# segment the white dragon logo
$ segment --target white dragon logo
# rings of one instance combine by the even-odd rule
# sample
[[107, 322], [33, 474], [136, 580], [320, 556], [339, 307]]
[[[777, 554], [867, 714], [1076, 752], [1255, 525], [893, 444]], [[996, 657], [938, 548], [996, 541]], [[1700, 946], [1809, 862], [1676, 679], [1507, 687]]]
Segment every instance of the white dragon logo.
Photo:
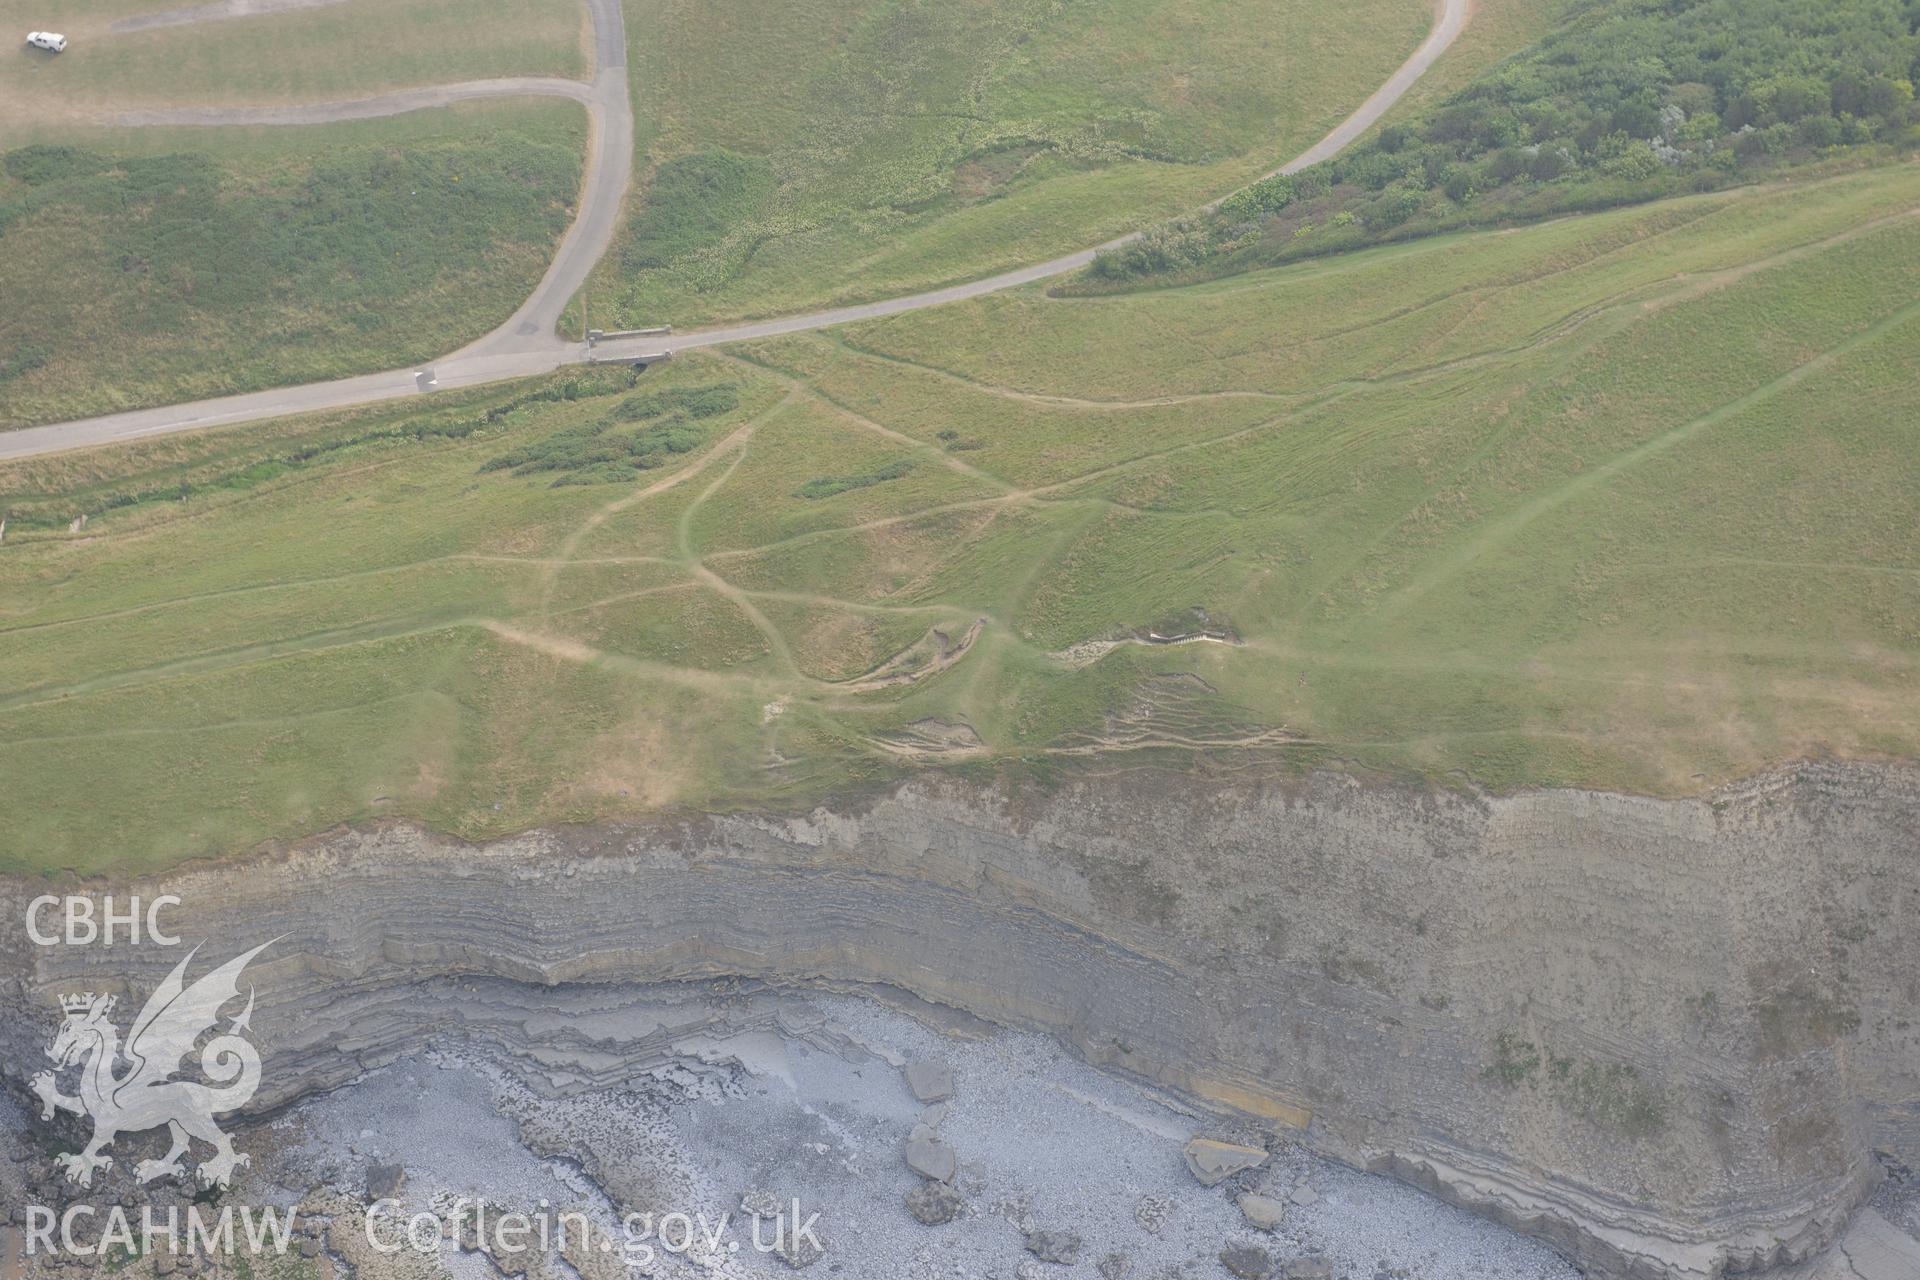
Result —
[[[47, 1051], [57, 1068], [34, 1076], [30, 1085], [42, 1102], [41, 1120], [50, 1120], [57, 1110], [92, 1117], [95, 1132], [84, 1150], [55, 1157], [69, 1181], [88, 1187], [95, 1172], [111, 1167], [112, 1158], [101, 1153], [118, 1135], [167, 1126], [173, 1144], [164, 1159], [139, 1161], [133, 1172], [141, 1184], [186, 1173], [181, 1161], [193, 1138], [215, 1147], [215, 1155], [202, 1161], [197, 1172], [202, 1185], [226, 1187], [235, 1169], [248, 1163], [212, 1118], [245, 1105], [259, 1087], [261, 1060], [257, 1049], [244, 1035], [254, 1008], [251, 988], [244, 1011], [200, 1051], [201, 1069], [212, 1085], [174, 1078], [202, 1035], [216, 1025], [222, 1007], [239, 995], [238, 980], [246, 965], [272, 942], [242, 954], [187, 987], [183, 980], [192, 952], [176, 966], [147, 1001], [133, 1023], [124, 1048], [109, 1016], [117, 997], [90, 993], [61, 997], [66, 1019]], [[60, 1094], [56, 1073], [76, 1065], [81, 1068], [77, 1097]], [[122, 1059], [130, 1065], [123, 1075], [114, 1071]]]

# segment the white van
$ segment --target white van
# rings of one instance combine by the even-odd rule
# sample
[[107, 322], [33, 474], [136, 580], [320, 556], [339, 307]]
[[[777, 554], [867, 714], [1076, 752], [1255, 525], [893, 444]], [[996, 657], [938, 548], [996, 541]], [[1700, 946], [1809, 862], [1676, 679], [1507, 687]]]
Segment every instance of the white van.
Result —
[[54, 53], [63, 52], [67, 46], [67, 39], [64, 34], [40, 31], [35, 31], [28, 34], [27, 43], [31, 46]]

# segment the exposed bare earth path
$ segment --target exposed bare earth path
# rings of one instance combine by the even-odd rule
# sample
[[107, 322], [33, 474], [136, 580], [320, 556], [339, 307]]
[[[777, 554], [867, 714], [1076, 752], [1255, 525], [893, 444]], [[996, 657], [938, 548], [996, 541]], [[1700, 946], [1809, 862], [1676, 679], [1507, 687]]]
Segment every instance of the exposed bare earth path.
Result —
[[[121, 442], [154, 435], [362, 404], [543, 373], [590, 359], [586, 345], [564, 341], [556, 332], [559, 316], [611, 242], [630, 178], [633, 120], [626, 79], [625, 39], [619, 0], [587, 0], [595, 32], [596, 71], [585, 100], [594, 126], [579, 212], [535, 294], [500, 329], [431, 365], [432, 382], [407, 369], [53, 424], [0, 434], [0, 460]], [[703, 347], [840, 325], [978, 297], [1082, 269], [1101, 250], [1127, 243], [1129, 236], [1032, 266], [909, 296], [676, 335], [674, 349]], [[1353, 142], [1381, 118], [1458, 37], [1471, 14], [1471, 0], [1437, 0], [1437, 21], [1419, 48], [1381, 87], [1328, 135], [1276, 172], [1292, 172], [1329, 158]], [[658, 348], [658, 340], [602, 343], [593, 354], [605, 360], [631, 359]], [[461, 94], [496, 81], [383, 95], [390, 105], [420, 95]], [[363, 104], [335, 103], [303, 108], [237, 109], [244, 111], [345, 111]], [[227, 112], [195, 112], [220, 119], [190, 122], [240, 122]], [[185, 123], [177, 113], [166, 113], [169, 123]], [[275, 122], [257, 114], [251, 123]]]
[[344, 0], [212, 0], [212, 2], [122, 19], [113, 23], [109, 29], [116, 33], [128, 33], [166, 27], [300, 9], [324, 7]]
[[372, 118], [446, 106], [455, 102], [482, 98], [524, 96], [564, 96], [589, 105], [593, 100], [591, 85], [577, 80], [547, 77], [512, 77], [415, 88], [350, 100], [304, 104], [147, 110], [117, 113], [109, 117], [114, 125], [131, 126], [311, 125]]

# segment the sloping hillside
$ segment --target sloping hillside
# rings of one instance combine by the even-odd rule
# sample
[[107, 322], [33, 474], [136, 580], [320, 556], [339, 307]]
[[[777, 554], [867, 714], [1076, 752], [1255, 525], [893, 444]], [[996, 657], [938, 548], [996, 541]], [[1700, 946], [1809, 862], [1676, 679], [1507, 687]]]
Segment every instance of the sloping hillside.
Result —
[[9, 781], [4, 859], [11, 866], [164, 861], [389, 813], [471, 836], [676, 805], [781, 805], [933, 764], [1069, 771], [1112, 758], [1289, 770], [1332, 761], [1504, 787], [1553, 783], [1683, 794], [1804, 754], [1910, 755], [1920, 748], [1917, 466], [1909, 394], [1920, 371], [1920, 170], [1905, 165], [1815, 182], [1697, 196], [1520, 230], [1451, 237], [1126, 298], [1063, 302], [1031, 292], [677, 362], [639, 378], [604, 372], [412, 406], [18, 464], [0, 473], [9, 522], [0, 555], [0, 736]]

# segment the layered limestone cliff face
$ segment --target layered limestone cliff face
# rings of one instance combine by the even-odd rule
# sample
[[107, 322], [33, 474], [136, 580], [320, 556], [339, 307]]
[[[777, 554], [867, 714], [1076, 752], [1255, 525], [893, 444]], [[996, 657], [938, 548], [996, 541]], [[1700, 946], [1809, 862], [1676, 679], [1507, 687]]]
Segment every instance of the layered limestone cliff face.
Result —
[[[490, 1029], [478, 977], [530, 984], [641, 983], [725, 975], [890, 988], [1004, 1024], [1054, 1032], [1091, 1060], [1222, 1112], [1256, 1117], [1356, 1166], [1393, 1173], [1554, 1242], [1601, 1275], [1676, 1280], [1758, 1269], [1808, 1255], [1832, 1237], [1878, 1176], [1878, 1154], [1920, 1164], [1920, 770], [1823, 763], [1758, 778], [1697, 801], [1658, 801], [1571, 790], [1482, 799], [1322, 776], [1259, 784], [1140, 772], [1058, 784], [993, 787], [934, 775], [879, 798], [796, 817], [704, 817], [542, 832], [476, 847], [403, 826], [339, 832], [247, 861], [109, 885], [0, 882], [0, 908], [17, 922], [38, 893], [179, 894], [169, 920], [213, 962], [277, 937], [250, 972], [266, 1069], [256, 1111], [340, 1084], [437, 1036], [490, 1034], [537, 1063], [570, 1046], [548, 1084], [602, 1083], [645, 1052], [645, 1037], [536, 1018]], [[13, 1088], [39, 1067], [64, 990], [150, 991], [179, 949], [29, 946], [18, 927], [5, 929], [0, 1061]]]

